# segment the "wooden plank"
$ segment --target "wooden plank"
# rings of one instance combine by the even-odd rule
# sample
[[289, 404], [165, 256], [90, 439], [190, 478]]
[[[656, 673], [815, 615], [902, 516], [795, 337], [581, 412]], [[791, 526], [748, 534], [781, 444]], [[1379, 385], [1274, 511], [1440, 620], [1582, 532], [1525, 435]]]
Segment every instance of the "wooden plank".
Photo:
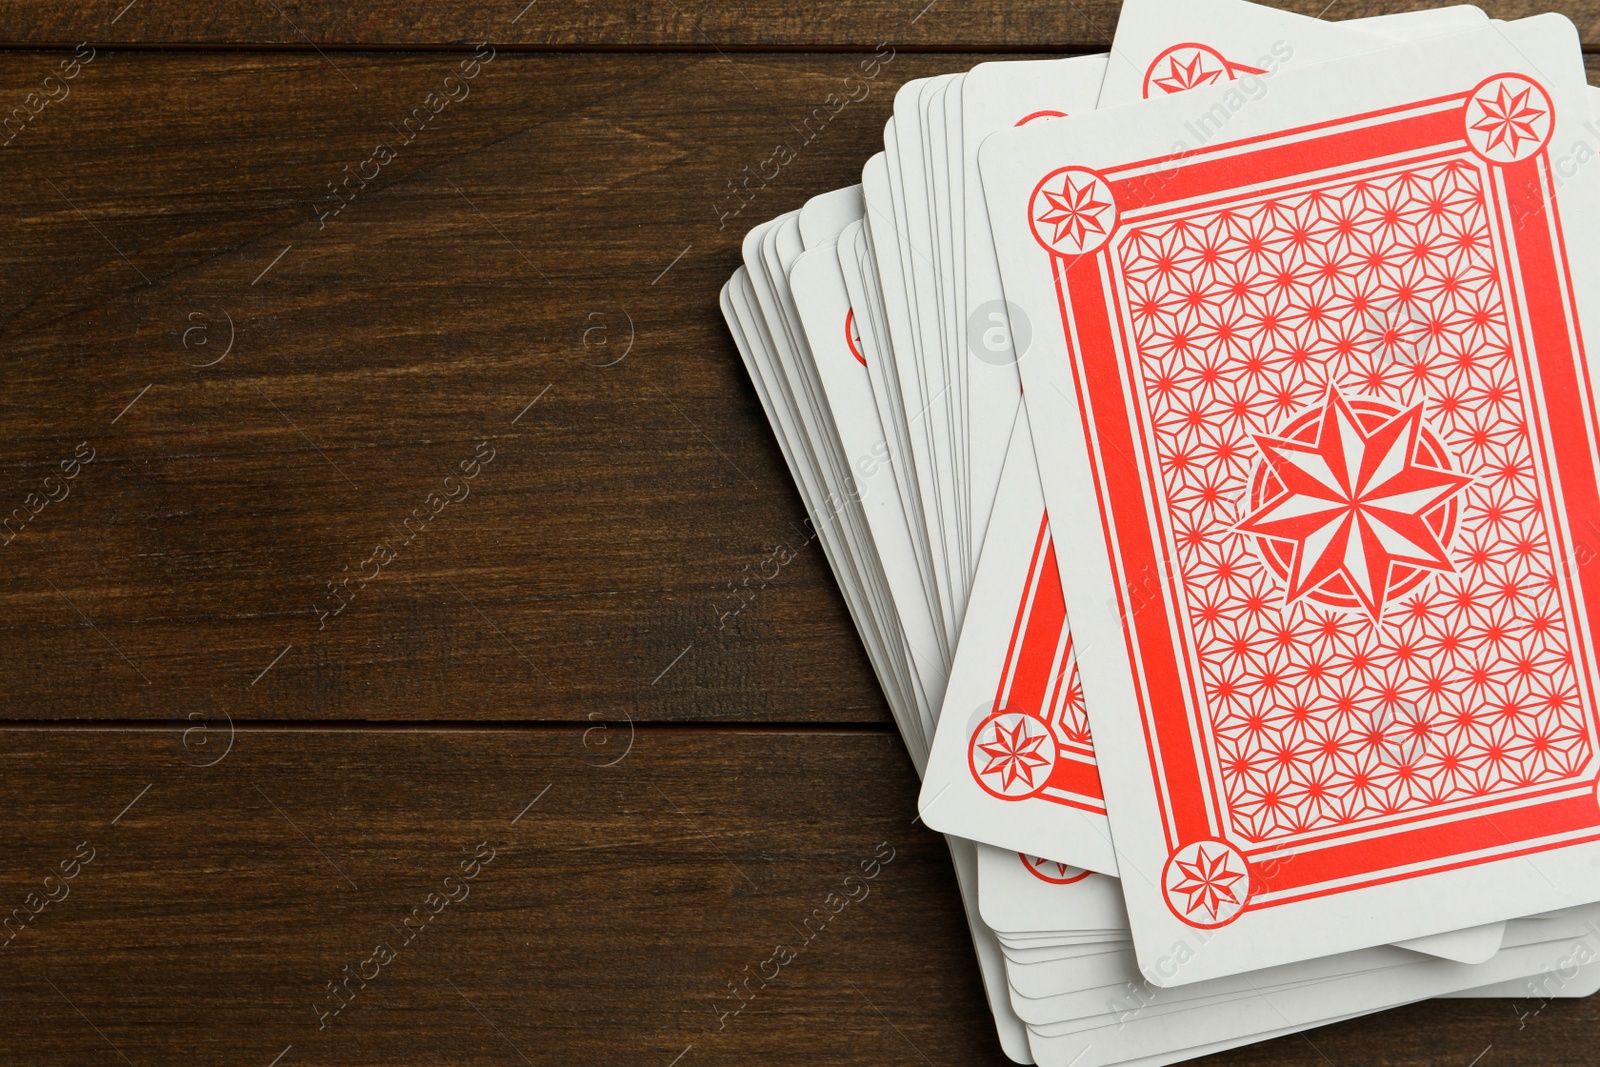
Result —
[[[764, 1063], [1000, 1064], [947, 853], [940, 837], [912, 824], [916, 783], [897, 741], [887, 735], [645, 729], [620, 763], [598, 767], [575, 729], [453, 732], [243, 730], [221, 760], [162, 731], [8, 731], [0, 748], [0, 850], [5, 913], [45, 890], [57, 897], [0, 943], [0, 967], [11, 1024], [0, 1041], [7, 1063], [156, 1063], [321, 1064], [470, 1063]], [[1376, 1048], [1389, 1065], [1467, 1064], [1490, 1043], [1500, 1066], [1589, 1063], [1600, 1004], [1489, 1001], [1432, 1003], [1251, 1049], [1211, 1062], [1288, 1065], [1369, 1062]], [[728, 986], [759, 970], [781, 944], [797, 954], [738, 1014]], [[460, 863], [491, 848], [494, 858], [468, 882]], [[818, 929], [805, 921], [822, 906], [838, 913]], [[417, 906], [431, 918], [404, 925]]]
[[[194, 43], [288, 46], [415, 46], [488, 40], [511, 47], [685, 47], [701, 49], [873, 47], [885, 41], [907, 48], [1008, 48], [1067, 51], [1102, 49], [1111, 38], [1120, 4], [1112, 0], [1076, 0], [1061, 4], [955, 3], [950, 0], [876, 0], [819, 8], [757, 0], [719, 4], [650, 0], [624, 5], [593, 0], [473, 0], [443, 6], [412, 1], [378, 8], [299, 0], [260, 5], [163, 4], [145, 0], [109, 0], [81, 6], [52, 4], [37, 0], [7, 0], [0, 4], [0, 37], [21, 44], [95, 42], [143, 44]], [[1279, 0], [1273, 6], [1315, 16], [1343, 19], [1437, 6], [1424, 0]], [[1592, 0], [1536, 3], [1532, 0], [1490, 0], [1479, 6], [1503, 19], [1557, 9], [1573, 18], [1592, 42], [1600, 11]]]
[[594, 0], [470, 0], [444, 8], [423, 3], [388, 4], [381, 10], [290, 0], [253, 10], [245, 6], [164, 5], [117, 0], [75, 13], [33, 0], [8, 0], [0, 6], [0, 37], [22, 43], [95, 41], [137, 43], [198, 42], [261, 45], [423, 45], [488, 39], [509, 46], [689, 47], [694, 49], [872, 47], [885, 41], [904, 46], [999, 46], [1073, 50], [1108, 41], [1119, 5], [1112, 0], [1081, 0], [1068, 4], [953, 3], [945, 0], [873, 0], [818, 10], [764, 0], [730, 4], [646, 0], [628, 6]]
[[873, 0], [821, 10], [803, 10], [767, 0], [725, 5], [648, 0], [632, 6], [589, 0], [470, 0], [444, 8], [420, 3], [390, 4], [379, 10], [291, 0], [253, 10], [244, 5], [208, 8], [190, 3], [165, 11], [150, 2], [120, 0], [71, 14], [31, 0], [9, 0], [0, 7], [0, 32], [6, 40], [23, 44], [90, 40], [109, 43], [205, 42], [262, 46], [413, 46], [488, 40], [510, 47], [687, 47], [692, 49], [873, 47], [884, 40], [909, 46], [966, 46], [1073, 47], [1108, 39], [1118, 5], [1114, 0], [1084, 0], [1072, 5], [1031, 5], [1021, 8], [988, 0], [976, 5], [944, 0]]
[[[866, 61], [861, 57], [497, 56], [407, 145], [395, 128], [459, 67], [460, 57], [340, 55], [336, 74], [310, 56], [101, 53], [7, 147], [0, 188], [15, 217], [0, 258], [11, 284], [0, 298], [8, 386], [0, 400], [0, 516], [13, 513], [83, 446], [67, 495], [0, 539], [1, 659], [8, 717], [165, 718], [198, 706], [254, 718], [758, 718], [886, 720], [880, 695], [716, 304], [748, 225], [852, 180], [875, 146], [901, 80], [970, 65], [978, 57], [894, 56], [878, 67], [866, 99], [807, 129], [807, 115]], [[730, 186], [785, 138], [799, 156], [738, 215]], [[330, 182], [362, 167], [380, 143], [396, 154], [341, 212], [323, 221]], [[57, 60], [21, 58], [0, 76], [0, 101], [25, 98]], [[780, 546], [797, 557], [775, 576], [767, 562]]]

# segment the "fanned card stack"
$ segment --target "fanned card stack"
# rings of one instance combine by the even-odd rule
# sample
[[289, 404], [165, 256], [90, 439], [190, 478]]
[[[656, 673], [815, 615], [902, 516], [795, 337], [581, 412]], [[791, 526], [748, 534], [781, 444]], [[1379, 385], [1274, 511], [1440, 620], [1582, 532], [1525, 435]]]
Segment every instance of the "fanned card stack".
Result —
[[1556, 14], [1500, 23], [1471, 6], [1331, 23], [1231, 0], [1126, 0], [1110, 55], [994, 63], [905, 84], [861, 181], [751, 230], [721, 306], [922, 781], [921, 818], [947, 835], [1001, 1044], [1013, 1060], [1051, 1065], [1166, 1064], [1431, 997], [1578, 997], [1600, 989], [1600, 425], [1587, 349], [1600, 332], [1600, 109], [1572, 23]]

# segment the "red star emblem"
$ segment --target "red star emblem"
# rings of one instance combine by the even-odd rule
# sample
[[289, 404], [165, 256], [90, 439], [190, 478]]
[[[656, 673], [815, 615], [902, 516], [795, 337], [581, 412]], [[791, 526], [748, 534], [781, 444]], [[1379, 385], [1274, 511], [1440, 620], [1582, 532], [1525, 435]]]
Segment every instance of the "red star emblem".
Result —
[[1455, 569], [1426, 515], [1472, 484], [1469, 477], [1417, 461], [1418, 441], [1422, 432], [1421, 405], [1402, 411], [1369, 431], [1341, 395], [1331, 390], [1320, 415], [1316, 442], [1254, 434], [1257, 444], [1282, 488], [1235, 527], [1242, 532], [1294, 542], [1286, 602], [1294, 602], [1335, 577], [1341, 577], [1374, 620], [1379, 619], [1397, 565], [1451, 573]]
[[1068, 176], [1057, 193], [1045, 188], [1040, 192], [1048, 208], [1038, 216], [1039, 223], [1055, 227], [1052, 243], [1059, 244], [1070, 237], [1070, 244], [1082, 247], [1087, 244], [1090, 235], [1105, 235], [1108, 231], [1101, 218], [1114, 206], [1109, 202], [1096, 199], [1096, 181], [1087, 181], [1079, 187]]
[[1222, 69], [1205, 69], [1203, 61], [1206, 57], [1205, 53], [1196, 51], [1188, 64], [1181, 64], [1176, 55], [1169, 58], [1167, 72], [1154, 78], [1152, 83], [1168, 94], [1173, 94], [1216, 82], [1224, 74]]
[[1000, 773], [1002, 789], [1009, 788], [1015, 781], [1022, 780], [1030, 787], [1035, 786], [1034, 775], [1039, 768], [1049, 765], [1050, 761], [1038, 753], [1039, 746], [1046, 740], [1047, 735], [1043, 733], [1027, 737], [1027, 719], [1020, 719], [1009, 733], [1002, 724], [995, 724], [994, 740], [977, 746], [990, 760], [980, 773], [986, 774]]
[[1545, 109], [1530, 102], [1533, 91], [1531, 86], [1514, 93], [1510, 86], [1502, 83], [1493, 99], [1479, 99], [1475, 101], [1482, 112], [1482, 119], [1471, 128], [1486, 136], [1485, 151], [1503, 147], [1515, 158], [1523, 141], [1537, 141], [1541, 139], [1537, 124], [1548, 115]]
[[1188, 898], [1186, 910], [1191, 915], [1202, 907], [1214, 920], [1225, 905], [1234, 905], [1242, 903], [1234, 888], [1245, 877], [1244, 873], [1229, 869], [1230, 853], [1226, 848], [1219, 848], [1214, 856], [1208, 856], [1205, 846], [1200, 846], [1192, 862], [1174, 861], [1182, 880], [1171, 885], [1171, 891], [1186, 894]]

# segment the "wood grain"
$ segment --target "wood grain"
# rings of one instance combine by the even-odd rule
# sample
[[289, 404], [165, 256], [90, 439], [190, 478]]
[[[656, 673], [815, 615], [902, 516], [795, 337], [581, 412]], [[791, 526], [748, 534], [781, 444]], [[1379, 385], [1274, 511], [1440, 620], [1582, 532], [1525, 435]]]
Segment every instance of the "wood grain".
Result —
[[[0, 516], [18, 508], [81, 443], [95, 451], [61, 502], [49, 504], [0, 547], [5, 717], [165, 717], [211, 707], [241, 718], [673, 718], [885, 721], [882, 701], [716, 305], [747, 226], [852, 180], [873, 150], [899, 81], [972, 63], [975, 57], [893, 56], [867, 96], [802, 141], [805, 116], [864, 61], [858, 56], [753, 57], [498, 56], [407, 146], [393, 129], [461, 62], [456, 56], [339, 56], [337, 74], [310, 56], [102, 53], [80, 71], [73, 92], [1, 148], [0, 189], [17, 220], [0, 255], [10, 285], [1, 297]], [[795, 142], [800, 157], [736, 217], [728, 183], [769, 156], [778, 139]], [[317, 199], [389, 142], [397, 155], [335, 218], [319, 222]], [[0, 101], [21, 97], [51, 68], [43, 58], [0, 77]], [[781, 544], [798, 556], [762, 589], [760, 564]], [[469, 485], [459, 481], [483, 441], [495, 456]], [[421, 528], [431, 494], [467, 494]], [[371, 553], [380, 542], [397, 557], [380, 568]]]
[[[821, 7], [761, 0], [721, 3], [650, 0], [624, 5], [597, 0], [477, 0], [441, 5], [422, 2], [352, 5], [303, 0], [279, 0], [261, 5], [169, 4], [148, 0], [101, 0], [82, 5], [61, 5], [38, 0], [0, 1], [0, 38], [18, 44], [75, 44], [79, 41], [153, 45], [204, 43], [305, 49], [373, 46], [416, 47], [490, 40], [507, 48], [687, 48], [701, 50], [872, 48], [885, 41], [907, 49], [1007, 48], [1034, 51], [1074, 51], [1102, 49], [1111, 39], [1119, 6], [1116, 0], [1010, 3], [999, 0], [875, 0]], [[1495, 17], [1511, 19], [1555, 9], [1573, 18], [1588, 42], [1600, 40], [1600, 14], [1590, 0], [1487, 0], [1479, 5]], [[1439, 6], [1424, 0], [1278, 0], [1274, 6], [1309, 15], [1345, 19]]]
[[[0, 1045], [12, 1063], [216, 1063], [297, 1065], [626, 1063], [684, 1067], [754, 1063], [1001, 1064], [942, 839], [913, 824], [915, 781], [897, 739], [884, 733], [691, 731], [661, 726], [640, 731], [626, 758], [607, 768], [577, 729], [453, 731], [242, 730], [221, 761], [170, 731], [7, 731], [0, 752], [4, 910], [18, 907], [87, 842], [95, 855], [31, 921], [0, 948], [0, 977], [11, 1019]], [[1553, 1002], [1518, 1025], [1535, 1003], [1436, 1002], [1240, 1051], [1208, 1062], [1282, 1067], [1375, 1062], [1401, 1067], [1468, 1063], [1489, 1044], [1500, 1067], [1586, 1063], [1600, 1012], [1595, 1002]], [[735, 1016], [727, 985], [758, 969], [781, 943], [798, 955]], [[876, 855], [892, 856], [821, 931], [797, 929], [845, 883]], [[366, 973], [336, 1016], [327, 982], [344, 982], [346, 970]], [[495, 858], [467, 883], [460, 865], [486, 841]], [[395, 951], [388, 966], [362, 966], [381, 942]], [[430, 921], [401, 926], [425, 901]], [[427, 899], [466, 892], [458, 904]]]

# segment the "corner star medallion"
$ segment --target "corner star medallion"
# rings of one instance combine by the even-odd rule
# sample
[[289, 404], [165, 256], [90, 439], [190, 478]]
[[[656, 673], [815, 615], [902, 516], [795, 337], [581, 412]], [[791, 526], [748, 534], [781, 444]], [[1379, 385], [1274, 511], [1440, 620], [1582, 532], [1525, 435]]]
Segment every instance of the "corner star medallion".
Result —
[[1375, 622], [1380, 620], [1398, 566], [1452, 573], [1455, 568], [1427, 516], [1471, 485], [1470, 477], [1418, 461], [1418, 443], [1423, 431], [1421, 404], [1400, 412], [1370, 430], [1342, 396], [1331, 390], [1316, 422], [1316, 439], [1310, 442], [1290, 437], [1253, 435], [1280, 488], [1235, 526], [1240, 532], [1294, 543], [1285, 604], [1291, 604], [1339, 578]]
[[1057, 745], [1048, 727], [1040, 720], [1019, 712], [1002, 712], [989, 717], [975, 730], [969, 743], [969, 763], [975, 779], [983, 789], [1002, 799], [1017, 800], [1035, 794], [1049, 778], [1057, 760]]
[[1467, 103], [1465, 117], [1467, 138], [1474, 150], [1490, 162], [1504, 165], [1528, 159], [1542, 149], [1549, 140], [1553, 125], [1553, 106], [1548, 95], [1540, 85], [1519, 75], [1504, 75], [1487, 80], [1475, 91]]
[[1246, 865], [1236, 850], [1221, 842], [1201, 842], [1185, 847], [1170, 859], [1164, 882], [1168, 902], [1182, 918], [1194, 925], [1218, 925], [1228, 922], [1243, 908], [1248, 894], [1249, 879]]
[[1095, 250], [1108, 240], [1117, 222], [1118, 212], [1109, 185], [1098, 174], [1082, 168], [1068, 167], [1053, 172], [1041, 181], [1034, 191], [1030, 209], [1030, 220], [1034, 236], [1050, 251], [1064, 255], [1079, 255]]
[[1482, 112], [1482, 119], [1471, 128], [1485, 135], [1486, 149], [1503, 147], [1514, 157], [1517, 153], [1522, 142], [1539, 140], [1536, 123], [1546, 115], [1544, 109], [1529, 106], [1530, 88], [1514, 93], [1503, 83], [1494, 99], [1476, 101]]
[[1235, 80], [1244, 75], [1259, 75], [1267, 73], [1263, 69], [1231, 62], [1213, 47], [1202, 44], [1191, 42], [1172, 46], [1157, 56], [1146, 71], [1143, 94], [1147, 99], [1159, 92], [1170, 95], [1207, 85], [1216, 84], [1223, 80]]
[[994, 741], [978, 746], [990, 760], [981, 773], [996, 774], [1000, 777], [1002, 788], [1009, 788], [1020, 780], [1030, 787], [1034, 784], [1034, 774], [1038, 769], [1047, 765], [1049, 761], [1037, 753], [1044, 739], [1043, 735], [1027, 736], [1025, 723], [1020, 722], [1009, 732], [1002, 726], [997, 726]]
[[1174, 94], [1216, 82], [1225, 72], [1222, 67], [1205, 69], [1204, 62], [1207, 57], [1206, 53], [1196, 50], [1188, 63], [1182, 63], [1178, 55], [1169, 56], [1167, 71], [1152, 78], [1152, 84], [1168, 94]]

